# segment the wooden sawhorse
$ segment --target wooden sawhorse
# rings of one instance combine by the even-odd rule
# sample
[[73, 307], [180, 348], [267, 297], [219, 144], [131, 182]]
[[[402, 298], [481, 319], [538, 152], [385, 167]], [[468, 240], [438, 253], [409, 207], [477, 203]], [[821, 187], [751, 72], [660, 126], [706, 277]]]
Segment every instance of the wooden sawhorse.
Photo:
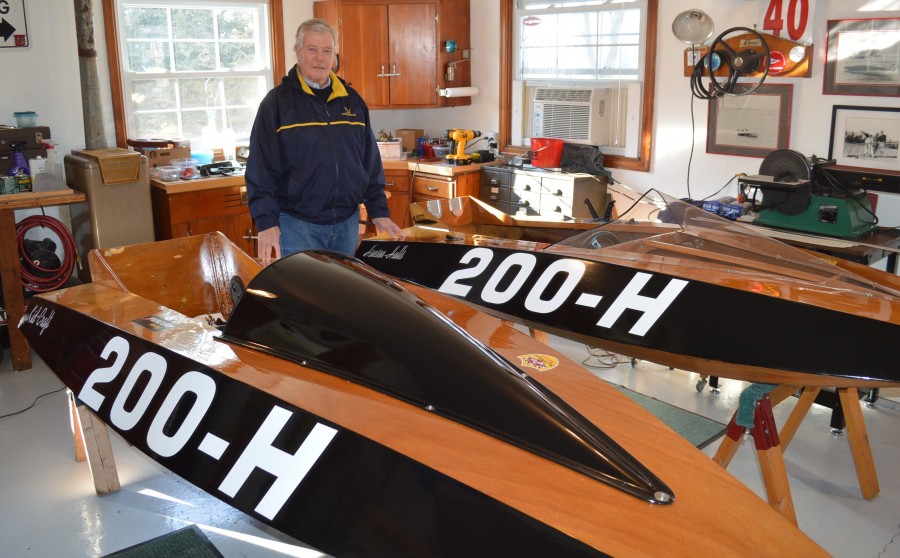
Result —
[[79, 405], [76, 401], [73, 393], [67, 389], [74, 440], [74, 450], [76, 461], [81, 462], [87, 460], [93, 480], [96, 493], [102, 495], [117, 491], [121, 488], [113, 455], [107, 426], [89, 409], [84, 405]]
[[[749, 430], [754, 440], [769, 504], [796, 526], [797, 522], [783, 459], [783, 454], [822, 388], [813, 387], [779, 386], [758, 400], [754, 412], [754, 425]], [[860, 404], [856, 388], [837, 388], [836, 392], [841, 402], [846, 422], [846, 430], [863, 498], [871, 501], [880, 490]], [[728, 425], [725, 436], [713, 459], [725, 469], [729, 464], [739, 448], [747, 428], [736, 425], [737, 411]], [[801, 392], [797, 403], [781, 430], [779, 435], [772, 413], [772, 407], [799, 391]]]

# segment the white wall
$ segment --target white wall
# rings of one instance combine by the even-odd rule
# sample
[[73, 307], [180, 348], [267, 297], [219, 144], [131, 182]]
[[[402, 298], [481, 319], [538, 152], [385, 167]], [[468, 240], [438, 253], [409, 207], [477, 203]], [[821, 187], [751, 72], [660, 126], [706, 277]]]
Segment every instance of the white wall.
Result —
[[[60, 159], [74, 149], [84, 149], [85, 143], [74, 10], [74, 3], [57, 0], [24, 0], [29, 46], [24, 48], [0, 48], [0, 72], [2, 76], [2, 92], [0, 96], [0, 124], [15, 125], [14, 112], [33, 111], [38, 113], [37, 125], [50, 127], [52, 141], [56, 141]], [[45, 213], [68, 223], [69, 215], [67, 206], [48, 208]], [[16, 210], [16, 221], [42, 211], [36, 210]]]
[[58, 0], [25, 0], [25, 11], [28, 24], [29, 46], [24, 48], [0, 48], [0, 64], [3, 85], [0, 97], [0, 124], [15, 125], [13, 112], [33, 110], [39, 114], [38, 125], [50, 127], [52, 139], [58, 143], [61, 155], [67, 153], [72, 149], [85, 147], [81, 100], [80, 79], [73, 2], [62, 2]]
[[[732, 26], [753, 27], [759, 20], [760, 0], [661, 0], [659, 9], [654, 132], [650, 172], [612, 171], [615, 179], [642, 190], [656, 188], [677, 197], [687, 196], [687, 176], [692, 142], [694, 147], [690, 170], [690, 195], [697, 200], [716, 192], [737, 173], [757, 174], [762, 158], [706, 154], [707, 101], [693, 100], [694, 128], [692, 133], [691, 110], [692, 98], [688, 78], [683, 75], [682, 57], [686, 46], [675, 38], [671, 31], [671, 23], [677, 14], [689, 8], [698, 8], [710, 15], [715, 23], [715, 36]], [[900, 17], [900, 0], [810, 0], [817, 6], [813, 31], [815, 56], [811, 78], [770, 78], [769, 83], [793, 83], [793, 106], [789, 147], [808, 156], [827, 157], [832, 105], [848, 105], [900, 107], [900, 99], [889, 97], [839, 96], [822, 95], [822, 76], [824, 68], [826, 22], [830, 19]], [[469, 107], [432, 110], [374, 111], [373, 124], [389, 130], [408, 127], [424, 128], [429, 134], [439, 134], [447, 128], [460, 127], [485, 131], [496, 130], [499, 125], [499, 0], [472, 0], [473, 82], [481, 91]], [[881, 193], [877, 211], [883, 226], [900, 226], [900, 196]], [[733, 183], [723, 194], [735, 195], [737, 186]]]
[[[681, 59], [685, 46], [671, 34], [671, 22], [678, 13], [691, 7], [706, 11], [715, 20], [716, 34], [733, 26], [750, 26], [759, 21], [759, 4], [765, 0], [660, 0], [658, 31], [657, 80], [653, 149], [650, 172], [613, 171], [616, 179], [642, 189], [654, 187], [681, 198], [687, 194], [686, 178], [692, 142], [694, 153], [690, 168], [692, 197], [701, 198], [715, 192], [736, 173], [756, 174], [762, 159], [705, 154], [707, 101], [693, 100], [695, 131], [691, 130], [691, 97], [688, 78], [684, 77]], [[27, 49], [0, 49], [0, 62], [4, 75], [4, 94], [0, 96], [0, 122], [12, 123], [12, 112], [32, 109], [40, 114], [39, 123], [50, 126], [63, 154], [84, 145], [80, 87], [72, 2], [53, 0], [25, 0], [31, 44]], [[815, 57], [811, 78], [779, 79], [778, 83], [794, 83], [790, 147], [806, 155], [827, 156], [831, 110], [834, 104], [900, 107], [900, 98], [822, 95], [826, 20], [831, 19], [900, 17], [900, 0], [817, 0], [814, 27]], [[473, 84], [481, 90], [470, 106], [445, 109], [372, 111], [373, 125], [389, 130], [414, 127], [436, 136], [449, 128], [467, 128], [495, 132], [499, 125], [499, 0], [471, 0]], [[313, 14], [313, 0], [285, 0], [284, 5], [285, 63], [293, 64], [292, 39], [299, 23]], [[877, 210], [883, 226], [900, 226], [900, 196], [881, 194]], [[103, 26], [99, 0], [95, 0], [96, 36], [100, 59], [101, 82], [105, 82]], [[114, 143], [108, 90], [104, 95], [104, 113], [109, 144]]]
[[[751, 27], [760, 20], [760, 0], [693, 0], [689, 2], [665, 0], [660, 2], [654, 137], [650, 173], [622, 172], [613, 174], [621, 180], [644, 188], [655, 187], [679, 197], [687, 196], [686, 177], [692, 139], [689, 78], [683, 77], [682, 61], [685, 45], [677, 41], [671, 31], [671, 23], [677, 14], [688, 8], [700, 8], [710, 15], [715, 23], [715, 36], [733, 26]], [[808, 156], [816, 155], [823, 158], [828, 155], [831, 113], [833, 105], [848, 105], [900, 107], [900, 99], [892, 97], [822, 95], [826, 42], [826, 24], [829, 19], [900, 17], [900, 3], [896, 0], [818, 0], [815, 4], [815, 20], [813, 28], [815, 55], [810, 78], [769, 78], [766, 83], [790, 83], [794, 85], [789, 148]], [[707, 101], [694, 100], [695, 128], [694, 139], [694, 155], [690, 170], [691, 197], [699, 199], [715, 192], [736, 173], [757, 174], [762, 159], [756, 158], [706, 154]], [[882, 226], [900, 226], [900, 196], [879, 193], [878, 213]], [[881, 11], [871, 11], [870, 6], [878, 5]], [[733, 195], [737, 190], [732, 186], [729, 194]]]

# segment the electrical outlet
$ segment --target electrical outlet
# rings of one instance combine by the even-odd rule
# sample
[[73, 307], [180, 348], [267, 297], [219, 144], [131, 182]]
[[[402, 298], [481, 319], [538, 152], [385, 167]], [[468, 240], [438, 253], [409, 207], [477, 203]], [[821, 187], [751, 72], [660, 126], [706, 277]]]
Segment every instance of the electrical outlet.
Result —
[[488, 142], [492, 142], [496, 141], [497, 136], [496, 132], [483, 132], [482, 135]]

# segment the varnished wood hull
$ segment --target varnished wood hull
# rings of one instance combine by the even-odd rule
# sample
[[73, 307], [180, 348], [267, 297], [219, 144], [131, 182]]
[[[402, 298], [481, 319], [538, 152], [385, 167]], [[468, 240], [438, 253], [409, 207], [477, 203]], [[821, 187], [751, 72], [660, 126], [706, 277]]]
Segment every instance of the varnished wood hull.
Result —
[[[670, 505], [653, 505], [568, 467], [436, 412], [333, 374], [241, 345], [224, 343], [207, 323], [173, 310], [182, 293], [163, 286], [142, 296], [119, 278], [116, 268], [127, 263], [137, 283], [146, 283], [152, 268], [180, 264], [182, 281], [207, 285], [214, 293], [199, 313], [231, 311], [221, 295], [221, 271], [235, 272], [251, 285], [256, 270], [249, 259], [237, 257], [217, 239], [212, 266], [198, 266], [193, 242], [126, 247], [110, 257], [109, 274], [100, 282], [35, 296], [21, 326], [36, 350], [81, 400], [131, 443], [164, 466], [217, 497], [284, 532], [335, 555], [498, 556], [659, 556], [663, 546], [667, 555], [747, 556], [764, 550], [774, 555], [824, 556], [821, 549], [746, 488], [638, 405], [560, 354], [464, 303], [412, 284], [403, 290], [509, 362], [558, 363], [522, 369], [607, 435], [667, 484], [676, 498]], [[439, 358], [442, 339], [433, 339], [433, 355]], [[399, 328], [400, 324], [371, 324], [370, 328]], [[424, 374], [434, 365], [426, 361], [421, 364]]]
[[[438, 220], [419, 212], [420, 226], [407, 230], [409, 236], [399, 241], [381, 238], [363, 240], [357, 254], [364, 262], [392, 276], [459, 297], [494, 314], [542, 330], [635, 357], [706, 374], [766, 383], [839, 387], [873, 387], [900, 384], [900, 343], [900, 280], [896, 276], [844, 262], [837, 263], [793, 249], [774, 240], [741, 234], [741, 225], [683, 230], [675, 225], [648, 223], [613, 223], [585, 234], [579, 228], [553, 235], [568, 239], [556, 245], [521, 239], [534, 237], [543, 223], [496, 215], [470, 198], [456, 210], [444, 207]], [[559, 231], [566, 223], [546, 223], [548, 230]], [[482, 235], [481, 230], [514, 238]], [[652, 322], [648, 328], [639, 326], [641, 320]]]

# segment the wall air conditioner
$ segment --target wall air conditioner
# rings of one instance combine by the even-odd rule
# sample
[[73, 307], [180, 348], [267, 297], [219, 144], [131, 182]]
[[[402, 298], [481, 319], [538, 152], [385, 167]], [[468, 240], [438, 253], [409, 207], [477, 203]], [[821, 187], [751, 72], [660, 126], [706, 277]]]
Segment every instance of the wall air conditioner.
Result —
[[562, 139], [568, 142], [602, 146], [607, 145], [625, 145], [625, 129], [624, 122], [628, 95], [627, 90], [614, 88], [574, 88], [538, 87], [534, 89], [533, 106], [533, 134], [537, 137], [549, 137]]

